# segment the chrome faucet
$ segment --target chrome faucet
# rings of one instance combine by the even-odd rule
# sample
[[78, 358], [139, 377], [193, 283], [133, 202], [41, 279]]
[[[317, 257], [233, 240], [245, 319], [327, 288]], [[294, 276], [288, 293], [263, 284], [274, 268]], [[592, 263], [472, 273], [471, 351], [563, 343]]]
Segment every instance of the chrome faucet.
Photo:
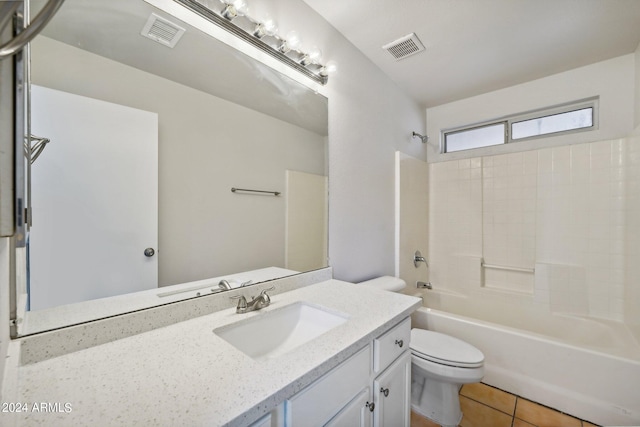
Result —
[[[230, 283], [227, 280], [223, 279], [221, 279], [218, 285], [221, 290], [230, 290], [233, 288]], [[253, 280], [249, 280], [241, 283], [240, 287], [243, 287], [251, 284]]]
[[230, 298], [239, 300], [236, 308], [236, 313], [241, 314], [246, 313], [252, 311], [259, 310], [270, 305], [271, 300], [267, 292], [275, 289], [275, 286], [267, 289], [262, 290], [257, 297], [253, 297], [249, 303], [243, 295], [237, 295]]

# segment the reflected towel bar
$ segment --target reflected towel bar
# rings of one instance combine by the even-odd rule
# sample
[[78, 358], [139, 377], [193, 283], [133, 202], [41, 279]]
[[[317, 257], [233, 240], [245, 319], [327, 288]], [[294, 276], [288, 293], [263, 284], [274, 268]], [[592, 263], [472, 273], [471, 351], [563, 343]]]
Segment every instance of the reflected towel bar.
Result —
[[246, 192], [263, 193], [273, 194], [274, 196], [278, 196], [282, 193], [275, 191], [269, 191], [259, 190], [245, 189], [237, 188], [233, 187], [235, 188], [231, 188], [231, 192], [235, 192], [234, 193], [238, 191]]
[[504, 266], [489, 264], [482, 262], [481, 265], [483, 268], [492, 269], [511, 271], [535, 274], [535, 269], [533, 268], [524, 268], [516, 267]]

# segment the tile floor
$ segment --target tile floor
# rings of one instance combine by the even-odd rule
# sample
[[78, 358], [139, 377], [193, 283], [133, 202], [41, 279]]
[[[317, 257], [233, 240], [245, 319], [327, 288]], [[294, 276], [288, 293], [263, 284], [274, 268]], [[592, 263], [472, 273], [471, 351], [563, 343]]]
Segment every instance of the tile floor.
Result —
[[[596, 427], [595, 425], [517, 396], [496, 388], [480, 383], [464, 385], [460, 392], [460, 401], [463, 417], [459, 427]], [[438, 427], [440, 426], [412, 412], [411, 417], [411, 427]]]

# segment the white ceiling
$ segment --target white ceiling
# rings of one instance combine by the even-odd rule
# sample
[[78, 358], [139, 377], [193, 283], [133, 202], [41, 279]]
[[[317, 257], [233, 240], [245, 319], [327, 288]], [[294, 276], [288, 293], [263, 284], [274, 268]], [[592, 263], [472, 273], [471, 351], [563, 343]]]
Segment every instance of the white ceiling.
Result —
[[[328, 21], [415, 100], [425, 107], [433, 106], [503, 88], [622, 55], [634, 52], [640, 42], [640, 0], [303, 0]], [[382, 46], [412, 32], [416, 33], [427, 49], [397, 62]]]

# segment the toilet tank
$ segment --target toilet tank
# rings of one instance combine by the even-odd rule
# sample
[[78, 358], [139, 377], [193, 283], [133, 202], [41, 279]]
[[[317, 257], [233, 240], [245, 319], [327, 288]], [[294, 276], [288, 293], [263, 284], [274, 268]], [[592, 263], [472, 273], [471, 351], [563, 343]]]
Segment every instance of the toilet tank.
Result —
[[389, 291], [396, 292], [400, 291], [406, 287], [406, 282], [402, 279], [391, 276], [384, 276], [362, 282], [358, 283], [363, 285], [370, 286]]

